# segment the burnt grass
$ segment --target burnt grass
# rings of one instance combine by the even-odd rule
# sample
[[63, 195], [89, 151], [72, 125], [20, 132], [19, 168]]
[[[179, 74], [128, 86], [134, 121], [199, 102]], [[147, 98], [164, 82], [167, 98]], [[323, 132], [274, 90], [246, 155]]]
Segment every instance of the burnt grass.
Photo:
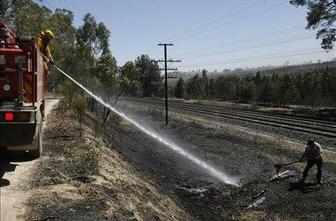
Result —
[[[86, 115], [85, 121], [79, 124], [73, 112], [59, 108], [48, 115], [48, 121], [44, 131], [44, 150], [43, 155], [37, 162], [38, 166], [34, 172], [32, 180], [28, 183], [31, 193], [26, 202], [26, 209], [22, 219], [27, 220], [132, 220], [191, 220], [190, 216], [168, 197], [164, 189], [162, 189], [151, 180], [126, 162], [122, 158], [111, 144], [110, 136], [105, 136], [99, 122], [95, 121], [91, 114]], [[112, 125], [117, 125], [115, 120]]]
[[[335, 172], [336, 166], [334, 161], [324, 163], [324, 186], [314, 185], [316, 169], [311, 169], [306, 185], [301, 185], [297, 183], [301, 177], [302, 169], [295, 167], [290, 167], [297, 175], [291, 178], [273, 182], [268, 181], [274, 172], [273, 167], [275, 163], [293, 161], [300, 156], [301, 152], [288, 148], [279, 141], [268, 140], [261, 137], [242, 133], [233, 132], [228, 128], [210, 128], [195, 122], [171, 118], [169, 126], [164, 126], [162, 121], [157, 121], [156, 129], [178, 143], [186, 150], [228, 174], [239, 177], [241, 181], [241, 188], [225, 184], [219, 181], [190, 161], [162, 144], [147, 136], [131, 125], [122, 133], [114, 126], [105, 126], [111, 135], [111, 142], [119, 144], [115, 146], [125, 159], [146, 175], [151, 177], [169, 193], [195, 220], [285, 220], [289, 219], [308, 220], [334, 220], [336, 215], [336, 183]], [[264, 199], [261, 204], [254, 207], [248, 208], [252, 203]], [[143, 113], [142, 120], [152, 120]]]

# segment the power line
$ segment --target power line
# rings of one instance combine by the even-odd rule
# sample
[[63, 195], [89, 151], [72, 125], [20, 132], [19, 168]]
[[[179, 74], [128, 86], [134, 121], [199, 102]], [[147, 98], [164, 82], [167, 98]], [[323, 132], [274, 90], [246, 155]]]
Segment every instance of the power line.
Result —
[[294, 53], [301, 53], [306, 52], [317, 51], [321, 52], [321, 49], [313, 48], [308, 48], [306, 49], [294, 50], [290, 51], [276, 52], [278, 53], [263, 54], [255, 56], [251, 56], [239, 57], [228, 59], [212, 61], [197, 62], [197, 64], [217, 64], [223, 62], [231, 62], [240, 61], [249, 60], [253, 59], [254, 60], [257, 58], [263, 58], [261, 59], [272, 57], [272, 58], [280, 56], [286, 56], [290, 55]]
[[[179, 38], [182, 36], [191, 32], [193, 32], [203, 28], [203, 27], [207, 27], [209, 25], [220, 22], [222, 20], [230, 17], [243, 11], [247, 10], [252, 9], [257, 6], [269, 0], [263, 0], [261, 1], [244, 8], [234, 12], [230, 14], [225, 16], [201, 25], [195, 27], [190, 29], [187, 31], [177, 34], [176, 34], [173, 36], [164, 40], [163, 42], [170, 42], [177, 38]], [[150, 48], [151, 50], [152, 48], [153, 50], [154, 46]]]
[[252, 45], [245, 47], [231, 48], [233, 49], [222, 51], [224, 50], [215, 51], [217, 52], [208, 53], [200, 54], [202, 55], [193, 56], [185, 58], [185, 60], [188, 60], [194, 58], [210, 57], [211, 56], [227, 54], [227, 53], [243, 51], [253, 49], [266, 47], [271, 46], [275, 44], [284, 44], [290, 42], [300, 41], [302, 40], [309, 39], [312, 37], [308, 36], [310, 37], [300, 37], [288, 39], [284, 39], [276, 41], [273, 41], [262, 44]]
[[171, 41], [182, 36], [191, 32], [193, 32], [208, 26], [212, 24], [213, 24], [217, 23], [234, 15], [246, 10], [252, 9], [261, 4], [267, 1], [268, 0], [263, 0], [251, 5], [250, 5], [247, 7], [240, 9], [239, 10], [232, 13], [223, 17], [217, 19], [213, 21], [211, 21], [207, 23], [197, 26], [179, 34], [177, 34], [165, 40], [166, 41]]
[[[268, 38], [275, 37], [270, 34], [279, 34], [276, 36], [284, 35], [282, 34], [287, 34], [300, 31], [300, 30], [297, 29], [303, 26], [301, 25], [296, 25], [298, 26], [294, 26], [286, 28], [276, 30], [271, 32], [261, 33], [258, 34], [250, 37], [239, 39], [225, 43], [227, 45], [231, 45], [235, 43], [239, 43], [239, 44], [247, 42], [248, 43], [254, 42], [257, 41], [261, 41]], [[202, 51], [207, 50], [214, 47], [218, 50], [218, 46], [222, 46], [223, 44], [223, 42], [217, 42], [216, 44], [212, 44], [206, 47], [194, 50], [186, 50], [175, 53], [180, 56], [183, 55], [188, 55], [194, 53], [198, 51]]]
[[190, 33], [185, 36], [181, 36], [173, 39], [175, 40], [173, 41], [178, 41], [181, 39], [185, 38], [192, 37], [197, 34], [202, 33], [213, 30], [222, 28], [223, 25], [233, 24], [234, 23], [241, 20], [252, 16], [258, 14], [262, 13], [277, 7], [283, 5], [287, 3], [288, 2], [282, 2], [278, 4], [256, 11], [251, 13], [244, 16], [239, 17], [231, 21], [219, 24], [217, 26], [205, 28], [204, 30], [194, 31], [194, 33]]
[[261, 59], [266, 60], [285, 57], [290, 57], [302, 55], [313, 54], [321, 53], [321, 49], [312, 48], [308, 48], [308, 49], [297, 50], [289, 51], [285, 51], [281, 53], [262, 54], [262, 55], [250, 57], [243, 57], [218, 61], [208, 62], [200, 62], [188, 65], [180, 66], [179, 67], [179, 68], [198, 67], [201, 65], [214, 66], [212, 65], [228, 64], [241, 63], [246, 62], [259, 60]]
[[[183, 35], [189, 34], [189, 38], [190, 37], [190, 33], [194, 32], [200, 29], [205, 28], [209, 25], [214, 23], [218, 23], [220, 21], [233, 15], [237, 14], [242, 11], [244, 11], [255, 8], [257, 6], [269, 0], [263, 0], [255, 4], [249, 6], [245, 8], [241, 9], [226, 16], [215, 20], [216, 21], [209, 22], [205, 24], [201, 25], [189, 30], [182, 33], [176, 35], [172, 37], [165, 40], [165, 42], [168, 42], [174, 40], [183, 38]], [[228, 23], [223, 23], [218, 26], [214, 27], [215, 29], [223, 25], [227, 24], [231, 24], [238, 21], [256, 14], [261, 13], [279, 6], [283, 5], [287, 3], [287, 0], [286, 2], [282, 2], [278, 4], [263, 9], [247, 15], [245, 16], [240, 17]], [[204, 31], [208, 31], [211, 30], [211, 26], [209, 30], [209, 28], [206, 30]], [[155, 48], [154, 47], [154, 46], [150, 48], [151, 49]]]
[[[308, 53], [307, 52], [295, 54], [286, 55], [275, 57], [266, 57], [262, 59], [263, 61], [266, 60], [271, 60], [283, 58], [288, 57], [296, 57], [304, 55], [309, 55], [320, 54], [320, 51], [315, 51]], [[235, 64], [248, 63], [258, 61], [261, 59], [251, 59], [249, 60], [240, 60], [228, 62], [222, 62], [218, 63], [206, 64], [206, 66], [216, 66], [224, 64], [226, 65], [231, 64]], [[194, 65], [185, 66], [177, 67], [181, 69], [184, 68], [200, 68], [200, 69], [204, 68], [204, 66], [196, 64]]]
[[273, 9], [284, 5], [288, 3], [286, 0], [285, 2], [281, 2], [277, 4], [267, 7], [257, 11], [251, 13], [244, 16], [243, 16], [231, 21], [232, 22], [225, 23], [222, 24], [217, 26], [217, 27], [212, 28], [209, 30], [214, 29], [212, 30], [217, 29], [219, 30], [225, 28], [226, 26], [223, 27], [224, 24], [226, 25], [235, 23], [236, 22], [241, 20], [252, 16], [258, 14], [269, 11]]

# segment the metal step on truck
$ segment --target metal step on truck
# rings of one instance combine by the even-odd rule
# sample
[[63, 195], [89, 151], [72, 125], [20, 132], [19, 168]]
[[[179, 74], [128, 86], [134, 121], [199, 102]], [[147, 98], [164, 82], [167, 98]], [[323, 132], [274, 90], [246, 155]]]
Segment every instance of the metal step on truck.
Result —
[[12, 151], [26, 151], [31, 157], [36, 158], [40, 157], [42, 150], [42, 128], [44, 112], [44, 95], [46, 78], [43, 65], [43, 58], [40, 52], [35, 45], [34, 38], [30, 37], [18, 37], [7, 27], [4, 21], [0, 21], [0, 147]]

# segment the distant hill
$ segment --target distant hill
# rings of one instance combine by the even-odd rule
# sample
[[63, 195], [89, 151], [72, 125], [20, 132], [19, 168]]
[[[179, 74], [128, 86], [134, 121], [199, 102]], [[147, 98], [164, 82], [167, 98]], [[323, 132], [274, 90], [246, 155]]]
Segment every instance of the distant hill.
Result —
[[[334, 61], [315, 63], [303, 64], [299, 65], [281, 66], [272, 66], [253, 68], [249, 68], [245, 69], [239, 68], [233, 70], [227, 69], [222, 70], [224, 71], [218, 72], [208, 72], [207, 75], [211, 78], [216, 78], [220, 76], [235, 75], [240, 76], [253, 75], [258, 72], [262, 75], [271, 75], [276, 74], [280, 75], [285, 74], [295, 74], [299, 73], [310, 72], [316, 70], [327, 68], [336, 68], [336, 59], [332, 60]], [[180, 78], [187, 79], [197, 74], [201, 74], [201, 69], [196, 71], [180, 72], [172, 72], [168, 75]], [[170, 80], [172, 83], [178, 80]]]

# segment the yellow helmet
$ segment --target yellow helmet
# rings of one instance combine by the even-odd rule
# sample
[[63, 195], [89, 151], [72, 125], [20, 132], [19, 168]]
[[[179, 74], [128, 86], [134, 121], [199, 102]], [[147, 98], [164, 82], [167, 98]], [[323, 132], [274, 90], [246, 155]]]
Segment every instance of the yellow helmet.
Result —
[[42, 35], [50, 39], [50, 40], [54, 38], [54, 33], [49, 29], [45, 29], [47, 30], [42, 31]]

